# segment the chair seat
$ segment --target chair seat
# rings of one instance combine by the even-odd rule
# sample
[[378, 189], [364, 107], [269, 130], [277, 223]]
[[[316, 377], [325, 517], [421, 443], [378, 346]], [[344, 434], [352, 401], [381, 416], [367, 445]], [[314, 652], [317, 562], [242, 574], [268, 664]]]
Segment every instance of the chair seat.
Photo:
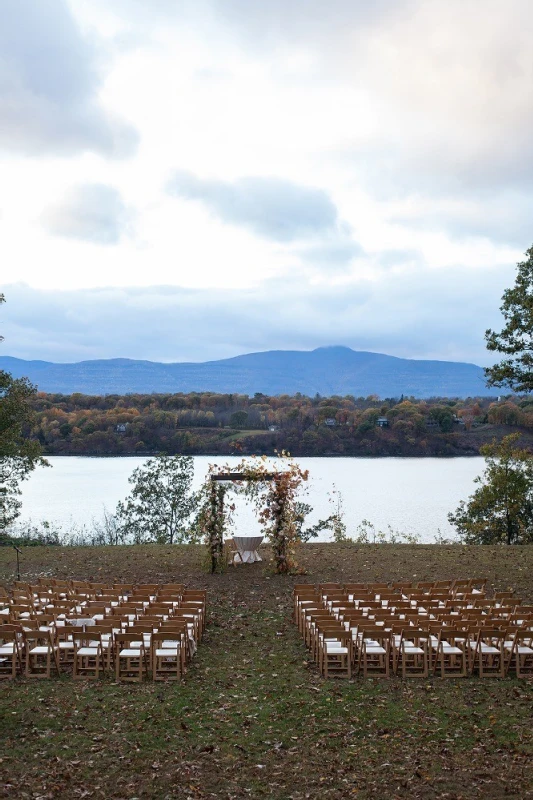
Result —
[[334, 647], [328, 646], [327, 645], [326, 650], [328, 654], [348, 654], [348, 649], [347, 647], [343, 647], [339, 645], [340, 646], [332, 646]]
[[46, 646], [36, 646], [29, 651], [31, 655], [32, 654], [38, 655], [39, 654], [46, 654], [48, 653], [50, 648]]
[[173, 649], [169, 647], [165, 647], [160, 649], [156, 649], [156, 657], [162, 657], [177, 658], [179, 653], [178, 652], [178, 648]]
[[97, 647], [82, 647], [77, 650], [78, 657], [79, 656], [97, 656], [99, 652], [99, 648]]
[[386, 654], [386, 649], [378, 645], [372, 645], [368, 646], [367, 644], [366, 649], [366, 653], [375, 655], [378, 654]]
[[414, 654], [424, 654], [424, 650], [421, 648], [412, 644], [407, 643], [409, 644], [404, 644], [403, 648], [403, 652], [405, 653]]
[[161, 647], [164, 649], [173, 648], [178, 649], [180, 645], [180, 644], [179, 640], [166, 640], [162, 642]]
[[464, 654], [462, 649], [448, 644], [444, 644], [443, 647], [443, 651], [445, 654], [456, 655], [460, 655]]
[[10, 642], [0, 646], [0, 655], [6, 655], [11, 654], [16, 651], [15, 650], [15, 644], [14, 642]]
[[500, 650], [496, 647], [489, 645], [484, 644], [482, 643], [480, 648], [482, 653], [485, 654], [499, 654]]
[[[524, 655], [533, 654], [533, 648], [525, 645], [519, 645], [516, 649], [520, 655]], [[513, 648], [513, 643], [505, 643], [505, 650], [511, 652]], [[0, 650], [1, 653], [1, 647]]]
[[141, 653], [140, 649], [135, 649], [131, 648], [133, 649], [125, 649], [119, 652], [119, 657], [130, 658], [140, 658], [141, 654]]
[[62, 649], [73, 649], [75, 644], [71, 641], [60, 641], [59, 644], [59, 648]]

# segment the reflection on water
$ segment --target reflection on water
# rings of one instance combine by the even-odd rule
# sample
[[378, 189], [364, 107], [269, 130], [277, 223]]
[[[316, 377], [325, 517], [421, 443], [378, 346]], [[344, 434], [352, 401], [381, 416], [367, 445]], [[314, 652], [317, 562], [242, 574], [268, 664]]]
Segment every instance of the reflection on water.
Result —
[[[473, 478], [483, 471], [484, 459], [476, 457], [447, 459], [427, 458], [379, 458], [373, 459], [351, 458], [301, 458], [296, 461], [310, 473], [305, 500], [315, 509], [309, 518], [310, 525], [333, 512], [332, 492], [335, 487], [342, 495], [348, 534], [353, 534], [363, 519], [369, 520], [379, 529], [386, 530], [388, 525], [399, 531], [418, 534], [422, 541], [432, 542], [439, 531], [446, 537], [454, 535], [447, 521], [447, 512], [455, 510], [460, 500], [467, 498], [474, 490]], [[101, 518], [104, 506], [111, 511], [129, 492], [128, 478], [135, 467], [147, 459], [134, 457], [104, 458], [70, 457], [50, 457], [51, 469], [37, 469], [22, 487], [23, 520], [60, 522], [66, 527], [72, 521], [79, 525]], [[235, 518], [235, 532], [241, 535], [257, 535], [259, 527], [251, 504], [239, 498]], [[197, 456], [195, 460], [195, 485], [200, 486], [210, 462], [237, 464], [240, 458]], [[325, 541], [332, 537], [327, 531], [320, 538]]]

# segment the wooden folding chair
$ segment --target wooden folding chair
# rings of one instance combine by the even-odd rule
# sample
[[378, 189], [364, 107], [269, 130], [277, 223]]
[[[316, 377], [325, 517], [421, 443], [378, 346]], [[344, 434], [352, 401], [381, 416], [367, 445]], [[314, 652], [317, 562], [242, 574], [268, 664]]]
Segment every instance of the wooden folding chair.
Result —
[[187, 617], [195, 624], [195, 637], [197, 641], [200, 641], [205, 627], [205, 613], [204, 606], [198, 601], [183, 601], [175, 611], [174, 616], [180, 616]]
[[68, 625], [54, 626], [55, 639], [58, 647], [59, 659], [61, 664], [73, 664], [74, 660], [74, 653], [75, 647], [74, 645], [73, 634], [75, 630], [83, 630], [85, 626], [74, 626], [71, 624]]
[[351, 678], [352, 652], [352, 638], [351, 633], [335, 625], [325, 623], [319, 625], [319, 667], [324, 677], [340, 677]]
[[114, 652], [115, 652], [114, 643], [114, 636], [119, 633], [122, 633], [122, 626], [120, 620], [115, 618], [111, 619], [108, 618], [103, 620], [95, 620], [95, 625], [87, 628], [88, 633], [95, 632], [100, 634], [102, 648], [106, 670], [111, 670], [113, 666]]
[[488, 579], [486, 578], [471, 578], [470, 581], [470, 588], [473, 593], [481, 595], [484, 595], [486, 586]]
[[404, 590], [408, 590], [413, 587], [413, 583], [408, 581], [397, 581], [391, 583], [391, 589], [398, 591], [403, 594]]
[[390, 674], [390, 660], [391, 636], [390, 631], [386, 631], [382, 628], [378, 627], [362, 627], [360, 640], [358, 646], [357, 673], [363, 672], [363, 677], [370, 675], [374, 677], [384, 677], [388, 678]]
[[509, 590], [507, 591], [498, 591], [494, 593], [494, 598], [498, 604], [503, 605], [511, 605], [511, 602], [506, 601], [512, 601], [516, 600], [515, 595], [515, 590]]
[[189, 630], [186, 623], [182, 622], [170, 621], [164, 622], [157, 634], [164, 634], [167, 640], [172, 641], [176, 637], [180, 640], [181, 644], [180, 649], [180, 671], [182, 675], [186, 672], [188, 662], [193, 654], [190, 650]]
[[436, 674], [438, 669], [440, 669], [440, 677], [466, 677], [467, 673], [467, 643], [468, 633], [461, 629], [449, 627], [441, 627], [437, 642], [432, 641], [432, 649], [434, 652], [434, 661], [433, 674]]
[[475, 672], [477, 667], [479, 677], [499, 677], [503, 678], [505, 675], [505, 648], [506, 635], [505, 631], [500, 629], [494, 628], [490, 629], [484, 628], [479, 628], [476, 641], [470, 643], [472, 654], [470, 661], [470, 669], [471, 673]]
[[142, 682], [143, 678], [147, 674], [148, 668], [144, 638], [137, 633], [122, 633], [115, 636], [115, 675], [117, 681]]
[[59, 648], [55, 641], [55, 636], [50, 630], [44, 631], [23, 631], [23, 639], [25, 650], [25, 676], [28, 678], [51, 678], [51, 668], [54, 667], [59, 676], [60, 671]]
[[294, 613], [294, 620], [300, 632], [303, 634], [303, 621], [306, 609], [323, 607], [321, 597], [317, 594], [300, 594], [295, 598]]
[[170, 630], [166, 630], [153, 634], [152, 639], [152, 676], [154, 681], [180, 680], [181, 674], [182, 653], [183, 641], [181, 633], [175, 633]]
[[420, 677], [424, 678], [428, 677], [429, 671], [429, 659], [430, 633], [429, 629], [404, 628], [402, 628], [401, 637], [398, 645], [396, 648], [396, 660], [394, 666], [394, 671], [396, 675], [401, 665], [402, 677], [404, 679], [410, 677]]
[[6, 625], [0, 626], [0, 679], [14, 679], [22, 665], [21, 658], [20, 647], [21, 629], [16, 626]]
[[533, 676], [533, 630], [518, 629], [515, 633], [512, 639], [505, 642], [504, 648], [508, 655], [508, 660], [506, 668], [506, 675], [513, 668], [517, 678], [525, 678]]
[[233, 538], [231, 537], [224, 541], [224, 556], [227, 564], [233, 566], [244, 563], [242, 556]]
[[[320, 661], [319, 642], [321, 625], [341, 627], [333, 617], [325, 610], [317, 610], [316, 613], [309, 614], [306, 618], [305, 642], [314, 658], [318, 664]], [[342, 629], [347, 630], [343, 625]]]
[[73, 632], [72, 636], [74, 645], [73, 679], [90, 679], [97, 680], [105, 668], [104, 659], [104, 652], [102, 644], [102, 633], [96, 629], [96, 626], [90, 626], [90, 628], [84, 632], [78, 631]]

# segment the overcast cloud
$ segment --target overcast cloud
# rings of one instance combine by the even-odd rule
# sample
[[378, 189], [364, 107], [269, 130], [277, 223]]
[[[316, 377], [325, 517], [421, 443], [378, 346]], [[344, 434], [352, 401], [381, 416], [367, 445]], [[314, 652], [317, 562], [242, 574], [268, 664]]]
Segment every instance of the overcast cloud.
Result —
[[273, 178], [251, 177], [241, 179], [233, 183], [211, 180], [203, 180], [186, 171], [176, 171], [169, 182], [168, 188], [171, 193], [184, 198], [200, 201], [224, 222], [248, 227], [257, 234], [282, 242], [300, 238], [314, 237], [333, 229], [337, 222], [337, 210], [324, 190], [295, 185], [289, 182]]
[[92, 150], [110, 156], [122, 156], [132, 153], [138, 136], [133, 128], [102, 107], [97, 97], [101, 81], [96, 49], [88, 37], [83, 37], [65, 0], [40, 0], [36, 3], [17, 0], [2, 0], [0, 7], [0, 148], [33, 155], [55, 154], [66, 155]]
[[501, 294], [513, 281], [516, 263], [533, 241], [533, 4], [528, 0], [330, 0], [257, 0], [38, 0], [5, 0], [0, 5], [0, 283], [8, 301], [1, 311], [4, 355], [55, 360], [125, 356], [158, 360], [205, 360], [272, 348], [307, 348], [335, 344], [417, 358], [439, 358], [490, 364], [483, 337], [486, 327], [499, 327]]
[[85, 184], [71, 187], [60, 202], [44, 210], [42, 217], [42, 223], [49, 232], [55, 235], [101, 244], [117, 244], [128, 220], [127, 210], [119, 192], [115, 188], [102, 184]]

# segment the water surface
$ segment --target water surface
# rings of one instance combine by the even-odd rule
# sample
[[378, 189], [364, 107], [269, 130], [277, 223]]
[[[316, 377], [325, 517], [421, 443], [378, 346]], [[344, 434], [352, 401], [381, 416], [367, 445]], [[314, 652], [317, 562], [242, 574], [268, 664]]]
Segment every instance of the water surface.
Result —
[[[308, 519], [311, 523], [328, 516], [333, 510], [337, 490], [342, 497], [348, 533], [353, 535], [363, 519], [369, 520], [379, 529], [386, 530], [389, 524], [395, 530], [419, 535], [422, 541], [432, 542], [439, 533], [450, 538], [454, 533], [447, 520], [448, 512], [454, 510], [461, 499], [466, 499], [474, 490], [473, 478], [483, 471], [484, 461], [481, 457], [441, 459], [437, 458], [297, 458], [298, 463], [310, 473], [305, 500], [315, 509]], [[101, 519], [104, 507], [113, 512], [118, 501], [125, 498], [129, 491], [128, 479], [133, 469], [146, 461], [144, 457], [93, 458], [68, 456], [48, 458], [53, 468], [36, 470], [27, 482], [22, 485], [23, 520], [37, 522], [45, 520], [61, 524], [66, 530], [73, 523], [90, 525], [93, 519]], [[259, 527], [250, 504], [239, 499], [235, 522], [235, 534], [253, 535], [258, 533]], [[209, 464], [217, 461], [217, 457], [195, 456], [195, 486], [201, 485]], [[218, 463], [238, 464], [239, 458], [220, 457]], [[330, 540], [330, 533], [322, 533], [320, 540]]]

